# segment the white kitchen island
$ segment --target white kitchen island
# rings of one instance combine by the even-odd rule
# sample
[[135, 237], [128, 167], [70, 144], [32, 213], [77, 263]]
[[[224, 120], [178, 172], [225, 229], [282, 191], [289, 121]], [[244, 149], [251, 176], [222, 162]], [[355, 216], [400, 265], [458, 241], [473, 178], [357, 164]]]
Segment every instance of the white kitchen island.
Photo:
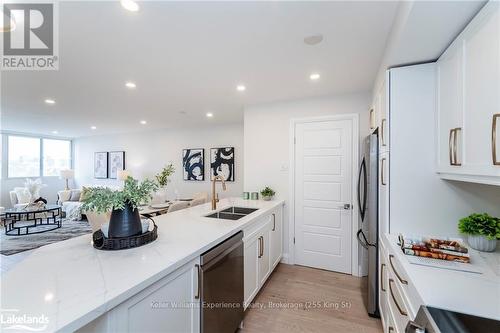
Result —
[[[139, 248], [119, 251], [100, 251], [92, 247], [90, 234], [42, 247], [36, 250], [1, 278], [1, 287], [2, 329], [10, 325], [4, 320], [13, 316], [45, 317], [44, 323], [31, 327], [45, 327], [44, 331], [106, 330], [113, 331], [122, 330], [113, 324], [124, 320], [123, 313], [114, 313], [116, 309], [122, 306], [141, 293], [147, 295], [147, 289], [156, 286], [161, 290], [163, 281], [174, 280], [183, 273], [196, 285], [195, 269], [189, 265], [199, 261], [199, 256], [203, 253], [241, 230], [254, 234], [257, 225], [270, 216], [279, 216], [280, 227], [269, 227], [268, 231], [277, 230], [282, 233], [281, 214], [284, 201], [257, 201], [237, 199], [223, 199], [218, 205], [218, 210], [233, 206], [259, 208], [259, 210], [236, 221], [204, 217], [211, 212], [210, 204], [201, 205], [154, 218], [158, 228], [158, 238], [155, 242]], [[139, 318], [147, 318], [147, 315], [141, 312], [145, 304], [138, 306], [134, 303], [125, 309]], [[173, 299], [179, 298], [179, 286], [172, 285]], [[189, 296], [196, 293], [196, 286], [189, 289]], [[186, 323], [195, 331], [200, 327]], [[187, 303], [192, 302], [190, 298], [180, 300]], [[272, 262], [266, 276], [274, 267]], [[148, 310], [152, 311], [153, 305], [149, 303]], [[196, 315], [194, 309], [190, 316]]]

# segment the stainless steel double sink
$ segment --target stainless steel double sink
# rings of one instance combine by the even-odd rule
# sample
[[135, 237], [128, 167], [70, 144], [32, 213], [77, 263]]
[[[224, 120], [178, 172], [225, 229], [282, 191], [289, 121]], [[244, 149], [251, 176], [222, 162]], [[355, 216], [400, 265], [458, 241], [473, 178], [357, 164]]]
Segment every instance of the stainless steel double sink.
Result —
[[239, 207], [235, 207], [233, 206], [217, 212], [206, 215], [206, 217], [220, 219], [234, 220], [238, 220], [258, 210], [259, 209], [253, 208]]

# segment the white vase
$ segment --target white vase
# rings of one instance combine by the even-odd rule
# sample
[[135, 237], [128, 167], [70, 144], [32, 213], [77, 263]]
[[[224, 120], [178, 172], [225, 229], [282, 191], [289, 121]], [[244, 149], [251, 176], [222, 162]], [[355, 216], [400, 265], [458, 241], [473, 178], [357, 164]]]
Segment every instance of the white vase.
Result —
[[497, 243], [496, 239], [491, 240], [481, 235], [468, 235], [468, 243], [470, 247], [479, 251], [487, 252], [491, 252], [495, 251]]
[[162, 187], [156, 191], [153, 196], [153, 199], [151, 203], [156, 204], [165, 203], [167, 200], [167, 189], [166, 187]]

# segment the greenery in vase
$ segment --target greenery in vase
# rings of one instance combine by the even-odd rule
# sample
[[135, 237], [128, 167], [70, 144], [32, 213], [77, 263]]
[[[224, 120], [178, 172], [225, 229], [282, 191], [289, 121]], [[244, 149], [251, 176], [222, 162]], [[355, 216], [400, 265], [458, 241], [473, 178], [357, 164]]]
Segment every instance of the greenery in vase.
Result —
[[140, 183], [139, 181], [129, 176], [125, 181], [123, 190], [119, 191], [115, 191], [108, 188], [86, 188], [82, 194], [84, 198], [82, 208], [83, 211], [92, 211], [102, 213], [112, 210], [123, 210], [129, 204], [134, 210], [141, 205], [141, 203], [146, 202], [152, 199], [152, 193], [158, 189], [158, 185], [156, 182], [147, 179]]
[[459, 221], [458, 228], [461, 233], [471, 235], [481, 235], [485, 237], [490, 240], [496, 239], [500, 239], [500, 219], [489, 215], [487, 213], [481, 214], [476, 213], [464, 218]]
[[263, 197], [271, 197], [275, 195], [275, 191], [269, 187], [268, 186], [266, 187], [260, 192]]
[[169, 181], [169, 177], [175, 172], [175, 169], [172, 163], [170, 163], [170, 164], [163, 168], [163, 170], [155, 176], [158, 183], [161, 187], [163, 187], [167, 185], [170, 180]]

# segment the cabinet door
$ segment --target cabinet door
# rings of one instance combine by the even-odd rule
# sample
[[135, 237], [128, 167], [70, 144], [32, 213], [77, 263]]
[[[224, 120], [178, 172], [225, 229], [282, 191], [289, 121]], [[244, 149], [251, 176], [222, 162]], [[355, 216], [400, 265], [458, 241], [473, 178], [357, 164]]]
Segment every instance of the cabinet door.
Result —
[[463, 93], [463, 45], [461, 41], [456, 41], [437, 62], [438, 90], [438, 146], [439, 150], [438, 155], [438, 172], [455, 172], [462, 160], [461, 154], [463, 127], [463, 105], [462, 101]]
[[199, 259], [196, 260], [180, 268], [161, 280], [131, 298], [114, 309], [110, 315], [111, 324], [110, 331], [121, 332], [200, 332], [200, 306], [181, 306], [184, 304], [191, 304], [199, 303], [198, 272]]
[[271, 234], [270, 241], [270, 253], [271, 270], [280, 262], [282, 255], [283, 232], [282, 213], [282, 209], [281, 207], [275, 211], [272, 215], [271, 227], [270, 236]]
[[380, 154], [379, 161], [379, 230], [380, 234], [388, 233], [390, 232], [389, 209], [389, 200], [390, 178], [390, 156], [388, 152]]
[[[464, 133], [464, 148], [466, 153], [464, 164], [470, 174], [486, 176], [500, 176], [500, 165], [494, 165], [493, 142], [494, 131], [499, 130], [493, 128], [495, 114], [500, 114], [500, 16], [499, 12], [500, 4], [494, 1], [488, 3], [474, 20], [463, 36], [464, 40], [465, 77], [464, 92], [465, 96], [464, 101], [465, 105], [464, 110], [465, 123], [467, 127]], [[497, 150], [497, 159], [500, 163], [500, 155]], [[497, 124], [500, 124], [500, 119], [497, 119]], [[500, 135], [498, 132], [497, 139]]]
[[386, 254], [381, 240], [379, 240], [379, 273], [378, 279], [379, 281], [378, 285], [379, 287], [379, 308], [380, 314], [383, 324], [385, 327], [389, 325], [388, 303], [387, 286], [388, 280], [387, 276], [388, 268], [386, 260], [387, 256]]
[[379, 144], [379, 151], [384, 152], [389, 151], [390, 133], [390, 129], [389, 102], [388, 93], [389, 89], [388, 85], [389, 81], [389, 72], [387, 72], [385, 81], [382, 84], [378, 94], [379, 96], [379, 119], [380, 117], [379, 126], [379, 133], [380, 137]]
[[252, 238], [245, 242], [244, 249], [244, 289], [245, 309], [250, 303], [258, 291], [259, 289], [259, 283], [260, 283], [258, 270], [260, 247], [260, 234]]
[[262, 233], [260, 237], [261, 242], [260, 245], [260, 250], [258, 258], [259, 258], [259, 267], [258, 271], [259, 275], [259, 281], [260, 285], [264, 284], [270, 274], [271, 270], [270, 257], [270, 234], [271, 230], [269, 228], [265, 228]]

